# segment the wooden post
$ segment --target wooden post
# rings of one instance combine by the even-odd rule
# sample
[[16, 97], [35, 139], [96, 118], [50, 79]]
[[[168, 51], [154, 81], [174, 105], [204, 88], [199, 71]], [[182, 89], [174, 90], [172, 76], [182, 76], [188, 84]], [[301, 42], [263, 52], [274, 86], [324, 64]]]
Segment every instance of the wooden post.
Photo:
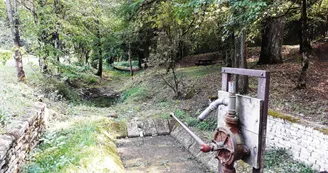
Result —
[[260, 117], [261, 126], [259, 134], [259, 141], [263, 144], [261, 145], [260, 146], [260, 154], [259, 161], [260, 165], [261, 165], [259, 169], [257, 169], [253, 168], [253, 173], [263, 173], [264, 171], [264, 159], [265, 155], [266, 139], [266, 131], [267, 123], [268, 107], [269, 95], [270, 73], [266, 72], [266, 77], [264, 78], [258, 78], [258, 85], [257, 98], [261, 99], [264, 101], [263, 104], [263, 110], [262, 117]]

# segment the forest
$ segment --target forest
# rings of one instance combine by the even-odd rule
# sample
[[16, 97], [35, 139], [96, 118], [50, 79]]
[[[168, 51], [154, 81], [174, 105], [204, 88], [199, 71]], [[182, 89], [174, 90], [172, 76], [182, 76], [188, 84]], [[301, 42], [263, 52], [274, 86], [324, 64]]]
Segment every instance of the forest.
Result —
[[[169, 112], [174, 112], [189, 126], [201, 131], [211, 132], [215, 130], [216, 124], [215, 116], [205, 121], [197, 122], [196, 116], [208, 106], [208, 101], [215, 97], [221, 86], [221, 67], [227, 67], [266, 70], [271, 73], [269, 104], [269, 115], [295, 123], [312, 124], [316, 130], [328, 135], [328, 0], [73, 0], [0, 0], [0, 134], [6, 134], [36, 101], [46, 103], [49, 110], [49, 124], [41, 140], [41, 144], [29, 155], [29, 159], [21, 167], [21, 171], [29, 172], [122, 172], [124, 168], [117, 154], [114, 139], [126, 132], [126, 123], [136, 118], [143, 119], [169, 119]], [[305, 163], [294, 161], [288, 151], [277, 149], [266, 154], [265, 167], [270, 172], [315, 172], [324, 167], [312, 167]], [[256, 96], [257, 84], [256, 79], [236, 75], [232, 77], [236, 83], [237, 93]], [[112, 166], [104, 166], [108, 156]], [[281, 160], [291, 160], [283, 165]], [[95, 162], [100, 162], [94, 167]]]

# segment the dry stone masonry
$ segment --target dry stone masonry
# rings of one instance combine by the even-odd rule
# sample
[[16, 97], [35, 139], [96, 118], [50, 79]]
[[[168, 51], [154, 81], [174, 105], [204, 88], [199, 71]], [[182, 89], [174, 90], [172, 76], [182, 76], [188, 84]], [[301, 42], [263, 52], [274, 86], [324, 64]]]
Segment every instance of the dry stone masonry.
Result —
[[274, 147], [285, 148], [290, 151], [294, 159], [305, 163], [311, 166], [315, 169], [322, 171], [328, 171], [328, 136], [310, 127], [306, 127], [302, 125], [285, 120], [268, 116], [267, 137], [267, 147]]
[[39, 142], [39, 140], [46, 127], [46, 123], [47, 111], [45, 103], [36, 103], [33, 109], [22, 120], [11, 123], [13, 124], [10, 128], [6, 129], [4, 134], [0, 134], [0, 173], [13, 173], [20, 172], [20, 166], [24, 161], [28, 154]]

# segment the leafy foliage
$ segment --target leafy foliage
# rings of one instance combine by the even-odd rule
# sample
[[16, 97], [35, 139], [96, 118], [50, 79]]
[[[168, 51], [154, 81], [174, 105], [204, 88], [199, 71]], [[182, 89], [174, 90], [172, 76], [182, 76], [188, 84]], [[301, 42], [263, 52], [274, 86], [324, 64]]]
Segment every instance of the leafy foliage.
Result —
[[265, 166], [266, 168], [275, 172], [290, 173], [288, 172], [301, 173], [316, 173], [317, 171], [312, 169], [304, 164], [293, 160], [291, 155], [289, 154], [287, 150], [278, 148], [280, 149], [276, 149], [270, 150], [266, 153], [265, 158]]
[[12, 57], [12, 52], [10, 51], [0, 51], [0, 63], [1, 61], [2, 65], [5, 65], [8, 60]]

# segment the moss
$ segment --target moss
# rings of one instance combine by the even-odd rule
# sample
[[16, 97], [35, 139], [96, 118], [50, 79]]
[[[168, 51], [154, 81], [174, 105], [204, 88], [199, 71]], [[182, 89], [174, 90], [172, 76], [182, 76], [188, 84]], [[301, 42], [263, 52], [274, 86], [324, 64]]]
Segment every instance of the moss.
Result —
[[126, 122], [122, 121], [115, 121], [117, 122], [113, 122], [110, 126], [110, 130], [114, 132], [115, 133], [114, 136], [117, 137], [123, 136], [127, 136], [127, 129]]
[[276, 111], [274, 111], [270, 109], [269, 111], [268, 109], [268, 114], [272, 116], [273, 117], [289, 121], [293, 123], [296, 123], [300, 121], [300, 119], [298, 118], [293, 117], [289, 115], [284, 114]]
[[313, 129], [317, 130], [326, 135], [328, 135], [328, 128], [315, 128]]

